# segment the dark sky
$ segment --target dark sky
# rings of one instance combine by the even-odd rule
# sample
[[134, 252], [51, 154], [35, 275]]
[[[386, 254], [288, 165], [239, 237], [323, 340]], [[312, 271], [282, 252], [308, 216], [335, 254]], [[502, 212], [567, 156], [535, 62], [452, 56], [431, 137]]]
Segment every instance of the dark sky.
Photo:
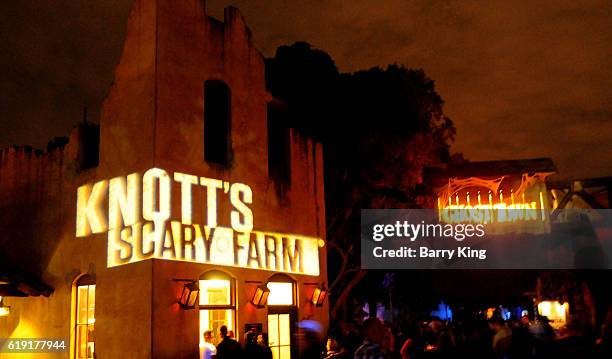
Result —
[[[505, 159], [551, 156], [564, 177], [612, 175], [612, 2], [604, 0], [564, 1], [473, 1], [467, 0], [413, 1], [316, 1], [287, 0], [245, 1], [208, 0], [210, 15], [221, 18], [223, 6], [232, 4], [241, 9], [254, 34], [257, 47], [267, 56], [272, 56], [277, 46], [303, 39], [331, 54], [342, 72], [395, 63], [423, 69], [436, 81], [438, 91], [446, 101], [445, 111], [455, 122], [458, 132], [453, 150], [462, 152], [471, 160]], [[50, 137], [68, 134], [71, 127], [82, 119], [82, 105], [88, 105], [92, 119], [97, 120], [99, 106], [112, 81], [113, 69], [119, 57], [131, 0], [0, 1], [0, 146], [25, 143], [43, 148]]]

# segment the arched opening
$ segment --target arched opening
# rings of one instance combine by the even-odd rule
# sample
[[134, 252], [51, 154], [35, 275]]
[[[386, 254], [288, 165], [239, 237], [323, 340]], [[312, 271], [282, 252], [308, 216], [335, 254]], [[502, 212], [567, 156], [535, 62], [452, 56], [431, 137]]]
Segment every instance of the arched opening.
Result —
[[268, 279], [267, 286], [270, 291], [268, 298], [268, 305], [292, 306], [296, 305], [295, 299], [296, 295], [295, 290], [295, 280], [288, 276], [284, 274], [275, 274]]
[[78, 277], [74, 282], [72, 287], [73, 295], [72, 315], [73, 321], [73, 358], [78, 359], [87, 359], [95, 357], [95, 338], [94, 334], [95, 320], [95, 303], [96, 289], [95, 278], [87, 273]]
[[212, 335], [211, 344], [217, 345], [219, 341], [219, 333], [221, 326], [225, 325], [230, 331], [236, 332], [236, 325], [235, 318], [236, 314], [235, 285], [235, 279], [226, 273], [218, 270], [212, 270], [203, 274], [199, 279], [199, 285], [200, 291], [199, 298], [200, 320], [200, 343], [203, 345], [205, 333], [209, 330]]
[[267, 286], [270, 291], [268, 298], [268, 314], [267, 318], [269, 346], [275, 359], [290, 359], [297, 343], [293, 338], [294, 334], [293, 328], [293, 324], [297, 315], [296, 306], [296, 282], [290, 276], [283, 274], [275, 274], [268, 279]]

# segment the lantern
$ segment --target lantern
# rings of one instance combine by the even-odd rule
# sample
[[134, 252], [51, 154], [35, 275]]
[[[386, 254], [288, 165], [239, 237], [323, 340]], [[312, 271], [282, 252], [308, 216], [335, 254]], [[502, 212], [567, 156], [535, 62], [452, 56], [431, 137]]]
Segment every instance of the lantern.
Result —
[[324, 301], [328, 291], [324, 284], [323, 285], [316, 287], [314, 291], [310, 300], [311, 303], [316, 306], [319, 307], [323, 306]]
[[6, 316], [10, 314], [10, 308], [9, 306], [5, 306], [4, 303], [3, 297], [0, 296], [0, 317], [2, 316]]
[[199, 288], [197, 284], [193, 281], [185, 284], [183, 287], [181, 295], [178, 301], [179, 305], [184, 309], [194, 309], [196, 304], [199, 293]]
[[256, 288], [255, 292], [252, 299], [251, 298], [251, 303], [257, 307], [260, 308], [264, 307], [266, 305], [270, 290], [267, 286], [262, 284]]

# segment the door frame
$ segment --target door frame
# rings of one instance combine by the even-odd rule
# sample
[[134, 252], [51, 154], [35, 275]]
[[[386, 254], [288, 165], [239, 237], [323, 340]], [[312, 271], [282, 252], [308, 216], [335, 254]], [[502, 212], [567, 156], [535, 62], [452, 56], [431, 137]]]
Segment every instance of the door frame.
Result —
[[[268, 315], [281, 314], [289, 314], [290, 332], [290, 339], [291, 341], [290, 346], [291, 358], [298, 358], [299, 351], [298, 348], [299, 342], [297, 336], [296, 326], [297, 310], [297, 306], [268, 306], [268, 311], [266, 317], [266, 324], [267, 326]], [[269, 327], [268, 329], [268, 337], [269, 335]]]

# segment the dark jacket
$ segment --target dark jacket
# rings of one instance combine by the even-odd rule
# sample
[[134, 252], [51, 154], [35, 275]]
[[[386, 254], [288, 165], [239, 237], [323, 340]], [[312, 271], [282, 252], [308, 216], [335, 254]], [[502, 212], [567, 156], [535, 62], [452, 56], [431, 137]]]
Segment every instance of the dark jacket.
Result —
[[215, 359], [240, 359], [241, 355], [241, 347], [237, 341], [226, 336], [217, 346], [217, 353]]

